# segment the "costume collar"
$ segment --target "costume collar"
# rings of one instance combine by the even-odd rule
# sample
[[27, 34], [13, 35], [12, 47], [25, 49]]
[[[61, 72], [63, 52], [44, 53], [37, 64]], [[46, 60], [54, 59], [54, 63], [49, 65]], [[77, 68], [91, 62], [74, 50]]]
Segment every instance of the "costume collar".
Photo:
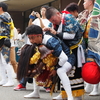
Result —
[[68, 11], [62, 11], [62, 13], [68, 14], [72, 14]]

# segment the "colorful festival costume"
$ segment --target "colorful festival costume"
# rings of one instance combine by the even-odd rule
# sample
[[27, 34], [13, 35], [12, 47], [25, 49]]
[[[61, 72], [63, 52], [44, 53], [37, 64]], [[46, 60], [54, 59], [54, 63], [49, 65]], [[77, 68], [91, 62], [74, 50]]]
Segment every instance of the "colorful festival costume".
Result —
[[[98, 0], [96, 0], [94, 6], [93, 11], [91, 16], [91, 20], [90, 24], [91, 22], [90, 29], [88, 36], [88, 43], [87, 58], [87, 63], [86, 63], [87, 65], [89, 61], [90, 64], [90, 61], [92, 65], [92, 63], [96, 63], [97, 68], [98, 66], [99, 73], [100, 71], [100, 67], [99, 69], [100, 63], [100, 41], [99, 43], [100, 39], [100, 1]], [[90, 79], [88, 82], [89, 84], [91, 80], [92, 81], [94, 81]], [[91, 72], [90, 71], [89, 75], [93, 74]], [[95, 78], [94, 76], [94, 80], [95, 82]], [[96, 84], [98, 83], [93, 82]], [[98, 74], [97, 77], [99, 76]]]
[[[0, 17], [0, 72], [2, 80], [0, 81], [0, 85], [7, 86], [13, 86], [14, 84], [12, 77], [11, 68], [12, 70], [11, 66], [12, 67], [9, 62], [10, 62], [10, 52], [11, 44], [12, 46], [11, 40], [13, 36], [13, 31], [14, 27], [13, 22], [10, 15], [8, 14], [10, 13], [5, 12], [1, 14]], [[8, 77], [8, 81], [7, 83], [7, 79]]]
[[[35, 80], [38, 86], [51, 87], [52, 83], [52, 80], [50, 76], [49, 75], [52, 70], [53, 70], [56, 65], [58, 61], [57, 57], [56, 57], [52, 55], [52, 51], [47, 48], [43, 45], [34, 45], [36, 44], [30, 45], [27, 44], [22, 48], [20, 57], [18, 67], [17, 78], [19, 81], [24, 77], [28, 77], [35, 78]], [[30, 52], [30, 53], [27, 52], [31, 51]], [[21, 58], [26, 58], [24, 59]], [[24, 70], [21, 70], [22, 69]]]
[[10, 15], [8, 15], [10, 14], [6, 12], [1, 15], [0, 16], [0, 44], [1, 44], [3, 45], [0, 45], [1, 51], [1, 52], [3, 55], [7, 63], [11, 60], [9, 59], [10, 51], [10, 45], [11, 47], [10, 38], [14, 37], [13, 36], [13, 32], [14, 26]]
[[99, 0], [95, 0], [97, 1], [95, 2], [92, 14], [91, 24], [89, 33], [88, 38], [88, 50], [87, 55], [88, 53], [88, 58], [90, 58], [94, 59], [96, 63], [100, 66], [100, 54], [99, 56], [100, 52], [99, 54], [100, 49], [99, 44], [100, 44], [99, 41], [99, 36], [100, 38], [99, 34], [100, 30], [100, 25], [99, 27], [100, 24], [99, 23], [100, 9], [100, 1]]
[[[88, 10], [85, 10], [83, 11], [79, 14], [77, 19], [78, 21], [82, 27], [84, 31], [83, 36], [82, 46], [83, 46], [85, 54], [87, 54], [86, 52], [88, 45], [88, 35], [90, 28], [91, 16], [92, 12], [91, 10], [90, 14]], [[85, 55], [85, 56], [86, 56], [87, 55]]]
[[[57, 73], [61, 79], [66, 84], [64, 84], [66, 88], [66, 92], [68, 89], [69, 96], [70, 94], [69, 98], [71, 98], [72, 95], [71, 94], [69, 79], [67, 78], [65, 77], [67, 77], [66, 72], [68, 72], [73, 65], [74, 65], [75, 61], [75, 57], [73, 53], [71, 52], [70, 51], [69, 47], [64, 44], [65, 43], [61, 41], [57, 38], [53, 37], [47, 33], [44, 36], [43, 40], [43, 44], [47, 46], [46, 47], [50, 49], [51, 50], [53, 50], [52, 54], [59, 59], [58, 62], [58, 63], [57, 67], [54, 66], [56, 70], [57, 68]], [[32, 66], [30, 67], [31, 68], [34, 66], [35, 68], [34, 63], [36, 66], [36, 69], [39, 68], [39, 70], [32, 70], [32, 73], [33, 77], [35, 72], [35, 74], [39, 74], [38, 72], [40, 71], [41, 74], [42, 68], [43, 67], [44, 69], [44, 65], [46, 64], [44, 64], [46, 60], [41, 61], [43, 62], [40, 61], [42, 60], [42, 56], [40, 56], [41, 53], [37, 52], [35, 54], [33, 50], [33, 55], [34, 53], [33, 57], [32, 56], [32, 55], [30, 56], [30, 54], [28, 54], [29, 56], [32, 57], [32, 58], [30, 63], [30, 58], [28, 61], [28, 58], [30, 57], [27, 56], [27, 59], [24, 54], [23, 56], [24, 57], [22, 57], [24, 61], [25, 62], [26, 62], [26, 58], [27, 60], [27, 64], [23, 63], [23, 61], [20, 61], [22, 60], [20, 56], [20, 60], [21, 59], [19, 62], [18, 75], [17, 73], [18, 77], [17, 75], [18, 80], [19, 80], [24, 77], [25, 77], [26, 73], [27, 75], [27, 71], [25, 69], [26, 69], [30, 66], [28, 65]], [[28, 49], [31, 51], [34, 47], [30, 46], [33, 47], [30, 49], [28, 48], [24, 49], [23, 47], [22, 50], [27, 51]], [[28, 76], [29, 74], [30, 76], [31, 69], [28, 72]], [[62, 73], [63, 69], [64, 71], [64, 73]], [[22, 53], [25, 54], [26, 53], [23, 53], [22, 51], [21, 55]], [[39, 56], [36, 56], [34, 55], [38, 55]], [[33, 61], [34, 61], [36, 62], [33, 63]], [[63, 79], [65, 78], [68, 80]], [[33, 60], [34, 57], [35, 60]], [[37, 63], [40, 62], [42, 62], [41, 63]], [[33, 65], [29, 65], [31, 64], [33, 64]], [[48, 66], [48, 64], [45, 65]], [[46, 53], [45, 51], [44, 54]], [[45, 58], [45, 56], [43, 57], [44, 58]], [[40, 60], [38, 59], [41, 58]], [[62, 71], [60, 71], [61, 69]], [[53, 63], [54, 65], [54, 62]], [[23, 69], [24, 67], [24, 70]], [[60, 74], [62, 75], [59, 75]]]
[[[76, 58], [76, 61], [72, 69], [68, 75], [70, 80], [72, 91], [74, 97], [78, 97], [83, 95], [84, 93], [84, 82], [81, 75], [81, 71], [82, 63], [85, 63], [85, 61], [83, 49], [81, 45], [82, 41], [82, 38], [84, 30], [82, 27], [73, 15], [67, 12], [67, 14], [63, 14], [62, 16], [63, 16], [62, 20], [63, 19], [61, 24], [60, 25], [58, 29], [58, 32], [61, 33], [56, 35], [59, 37], [63, 40], [65, 44], [67, 44], [70, 48], [70, 49], [74, 54]], [[67, 96], [63, 88], [61, 88], [62, 91], [61, 92], [62, 98], [67, 98]], [[71, 38], [66, 38], [72, 34], [72, 35], [75, 34], [75, 37], [70, 39]], [[66, 13], [66, 11], [63, 12]], [[82, 61], [81, 59], [82, 56]], [[66, 35], [67, 33], [67, 37]], [[80, 64], [78, 63], [80, 62]], [[80, 61], [79, 60], [80, 58]]]

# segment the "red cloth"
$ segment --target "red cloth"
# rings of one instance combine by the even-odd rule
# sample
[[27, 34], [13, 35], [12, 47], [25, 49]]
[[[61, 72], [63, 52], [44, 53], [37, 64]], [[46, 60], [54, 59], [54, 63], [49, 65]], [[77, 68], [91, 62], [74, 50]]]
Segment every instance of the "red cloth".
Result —
[[70, 12], [66, 11], [62, 11], [62, 13], [71, 14]]
[[[72, 14], [70, 12], [66, 11], [61, 11], [61, 13], [70, 14]], [[62, 24], [65, 24], [65, 21], [63, 17], [62, 20]]]
[[87, 82], [88, 83], [92, 84], [96, 84], [100, 82], [100, 69], [98, 65], [94, 62], [88, 62], [85, 64], [84, 65], [82, 68], [82, 76], [83, 80]]

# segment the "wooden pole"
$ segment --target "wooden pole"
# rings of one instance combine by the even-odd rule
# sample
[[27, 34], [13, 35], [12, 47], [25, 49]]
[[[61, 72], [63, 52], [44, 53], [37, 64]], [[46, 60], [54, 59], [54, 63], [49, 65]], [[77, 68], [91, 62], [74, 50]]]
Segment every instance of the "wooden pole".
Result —
[[79, 0], [78, 5], [79, 6], [82, 0]]

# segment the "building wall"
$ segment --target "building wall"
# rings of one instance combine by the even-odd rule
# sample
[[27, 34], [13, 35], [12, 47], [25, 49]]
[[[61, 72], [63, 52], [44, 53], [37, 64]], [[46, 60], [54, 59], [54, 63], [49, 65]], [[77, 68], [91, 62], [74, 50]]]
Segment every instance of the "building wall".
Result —
[[[29, 11], [21, 12], [16, 11], [12, 12], [14, 11], [9, 12], [11, 15], [14, 22], [16, 28], [21, 28], [22, 32], [24, 32], [26, 27], [27, 27], [29, 19], [29, 15], [33, 10], [39, 12], [40, 14], [40, 8], [42, 5], [39, 6], [28, 10]], [[68, 0], [70, 1], [66, 0], [56, 0], [53, 2], [45, 4], [51, 6], [52, 6], [56, 8], [61, 11], [62, 10], [66, 7], [69, 3], [74, 2], [78, 3], [79, 0]], [[81, 2], [79, 6], [80, 13], [83, 9], [83, 0], [81, 0]]]
[[16, 28], [20, 28], [22, 31], [23, 33], [24, 29], [24, 17], [22, 13], [23, 12], [17, 11], [9, 11], [10, 14], [13, 20], [14, 24]]
[[[63, 10], [69, 3], [74, 2], [78, 4], [79, 0], [63, 0], [59, 1], [61, 2], [61, 10]], [[79, 12], [80, 12], [84, 9], [83, 6], [83, 0], [81, 0], [79, 7]]]
[[[28, 25], [29, 17], [30, 14], [33, 10], [40, 13], [40, 8], [42, 5], [39, 6], [34, 8], [33, 8], [23, 12], [13, 11], [9, 11], [10, 15], [11, 15], [14, 22], [16, 28], [21, 28], [22, 32], [23, 33]], [[58, 9], [60, 9], [59, 4], [60, 6], [60, 0], [55, 0], [55, 1], [50, 3], [50, 2], [46, 4], [43, 5], [47, 5], [55, 7]]]

